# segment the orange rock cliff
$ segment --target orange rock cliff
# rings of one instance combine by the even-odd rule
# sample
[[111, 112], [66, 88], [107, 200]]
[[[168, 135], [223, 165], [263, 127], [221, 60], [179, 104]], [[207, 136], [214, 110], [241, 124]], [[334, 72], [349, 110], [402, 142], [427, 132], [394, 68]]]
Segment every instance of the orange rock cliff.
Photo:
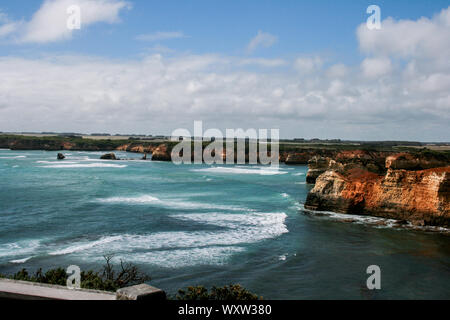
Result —
[[[416, 225], [423, 225], [450, 226], [450, 163], [447, 157], [425, 156], [416, 156], [411, 154], [403, 153], [384, 157], [382, 153], [372, 154], [368, 152], [360, 151], [337, 154], [336, 159], [311, 159], [312, 170], [311, 181], [317, 170], [322, 171], [316, 178], [315, 187], [310, 191], [305, 204], [306, 209], [322, 211], [331, 211], [352, 214], [369, 215], [393, 219], [409, 221]], [[384, 168], [380, 168], [380, 161], [383, 157], [385, 164]]]

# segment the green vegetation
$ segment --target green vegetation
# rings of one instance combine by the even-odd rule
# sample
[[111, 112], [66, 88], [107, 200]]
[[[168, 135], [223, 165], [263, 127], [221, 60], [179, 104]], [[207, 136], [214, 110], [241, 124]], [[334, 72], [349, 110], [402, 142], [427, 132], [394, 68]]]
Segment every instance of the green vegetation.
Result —
[[189, 287], [185, 290], [179, 290], [177, 295], [174, 299], [181, 300], [187, 300], [191, 301], [198, 300], [210, 300], [233, 301], [262, 300], [262, 297], [258, 297], [257, 295], [250, 292], [241, 286], [237, 284], [238, 285], [232, 285], [221, 287], [213, 287], [209, 290], [202, 286], [193, 287]]
[[[152, 280], [149, 276], [143, 273], [133, 264], [121, 261], [118, 267], [114, 266], [111, 262], [113, 256], [105, 256], [105, 264], [101, 272], [89, 271], [81, 271], [81, 288], [114, 292], [121, 288], [144, 283]], [[201, 286], [193, 287], [189, 287], [184, 290], [179, 290], [178, 294], [168, 298], [174, 300], [220, 300], [233, 301], [256, 300], [262, 300], [262, 298], [250, 292], [238, 284], [221, 287], [214, 287], [209, 290]], [[66, 286], [68, 277], [65, 269], [61, 268], [57, 268], [43, 272], [41, 268], [34, 273], [30, 273], [24, 268], [11, 276], [7, 276], [0, 274], [0, 278], [6, 278], [16, 280], [34, 282], [55, 285]]]
[[[78, 136], [47, 136], [43, 137], [27, 135], [16, 135], [0, 134], [0, 148], [10, 148], [18, 150], [45, 150], [54, 151], [67, 149], [65, 144], [70, 144], [70, 149], [80, 151], [112, 151], [123, 145], [140, 145], [145, 147], [152, 146], [158, 146], [163, 143], [166, 144], [169, 152], [180, 141], [147, 141], [141, 138], [115, 139], [91, 139]], [[360, 141], [356, 141], [322, 140], [314, 139], [312, 140], [281, 140], [279, 143], [279, 149], [280, 153], [287, 152], [300, 152], [319, 150], [335, 151], [350, 150], [384, 151], [409, 152], [415, 153], [420, 152], [431, 152], [437, 154], [441, 154], [450, 155], [450, 150], [430, 151], [425, 144], [417, 142], [387, 141], [366, 142]], [[245, 143], [246, 154], [248, 153], [249, 147], [248, 139]], [[434, 144], [435, 147], [445, 147], [449, 144]], [[202, 142], [203, 149], [211, 142]], [[269, 141], [268, 146], [268, 150], [272, 149]], [[192, 140], [192, 151], [194, 142]], [[235, 143], [235, 151], [237, 146]]]
[[[118, 289], [139, 284], [150, 281], [150, 277], [140, 272], [138, 267], [130, 263], [120, 261], [120, 265], [117, 268], [111, 264], [112, 256], [104, 256], [106, 262], [101, 272], [89, 271], [81, 271], [81, 288], [115, 292]], [[66, 286], [68, 276], [64, 268], [57, 268], [55, 269], [50, 269], [44, 273], [41, 269], [37, 270], [34, 274], [30, 274], [27, 269], [23, 269], [9, 277], [0, 275], [0, 278], [7, 278], [15, 280], [27, 281], [48, 284]]]

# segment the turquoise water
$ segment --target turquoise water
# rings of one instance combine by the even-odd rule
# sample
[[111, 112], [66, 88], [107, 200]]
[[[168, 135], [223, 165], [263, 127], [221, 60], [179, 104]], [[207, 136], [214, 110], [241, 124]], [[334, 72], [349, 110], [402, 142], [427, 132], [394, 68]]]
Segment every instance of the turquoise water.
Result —
[[[83, 269], [101, 269], [104, 254], [110, 254], [138, 265], [153, 278], [150, 283], [173, 294], [179, 288], [191, 285], [221, 285], [239, 283], [268, 299], [316, 299], [427, 298], [450, 299], [450, 237], [444, 234], [372, 226], [369, 219], [358, 218], [356, 224], [338, 221], [346, 216], [305, 214], [302, 208], [310, 186], [305, 184], [306, 166], [281, 166], [278, 172], [258, 166], [219, 166], [191, 165], [177, 166], [171, 163], [144, 161], [99, 161], [100, 152], [66, 152], [66, 161], [56, 162], [56, 152], [0, 150], [0, 273], [12, 273], [24, 268], [31, 270], [77, 264]], [[370, 292], [366, 287], [368, 265], [380, 265], [382, 290]], [[116, 153], [121, 158], [140, 158], [137, 154]]]

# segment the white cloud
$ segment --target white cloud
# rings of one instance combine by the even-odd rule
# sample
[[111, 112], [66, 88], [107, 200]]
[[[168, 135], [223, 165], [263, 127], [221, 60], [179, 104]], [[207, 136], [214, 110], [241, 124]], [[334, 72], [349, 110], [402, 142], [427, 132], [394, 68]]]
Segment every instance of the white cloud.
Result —
[[[362, 63], [353, 66], [337, 63], [327, 68], [319, 57], [302, 57], [292, 62], [280, 59], [240, 58], [218, 55], [178, 55], [150, 54], [139, 60], [113, 60], [76, 56], [68, 57], [26, 58], [0, 57], [0, 128], [4, 131], [89, 131], [169, 133], [175, 128], [190, 128], [195, 120], [205, 120], [205, 127], [280, 128], [282, 136], [330, 137], [362, 139], [449, 140], [448, 127], [450, 120], [450, 64], [442, 43], [442, 51], [431, 53], [413, 49], [406, 55], [408, 50], [390, 46], [397, 35], [394, 29], [376, 40], [381, 50], [369, 50]], [[445, 10], [439, 15], [444, 17], [431, 19], [439, 28], [430, 28], [432, 33], [415, 44], [416, 48], [422, 48], [424, 39], [446, 31], [447, 26], [440, 22], [449, 11]], [[294, 65], [301, 74], [282, 68], [276, 69], [266, 68], [282, 66], [284, 61], [288, 65]], [[423, 19], [407, 22], [413, 26]], [[401, 22], [392, 20], [392, 27]], [[249, 64], [256, 68], [246, 68]]]
[[314, 57], [312, 58], [298, 58], [294, 63], [294, 68], [301, 73], [306, 74], [308, 74], [314, 72], [318, 70], [322, 67], [323, 63], [322, 59], [319, 57]]
[[361, 64], [361, 68], [364, 75], [365, 76], [369, 78], [374, 78], [386, 75], [392, 71], [392, 65], [390, 59], [386, 58], [366, 58]]
[[391, 18], [382, 21], [381, 30], [369, 30], [365, 24], [360, 25], [357, 31], [357, 34], [361, 50], [365, 53], [378, 56], [391, 56], [409, 59], [412, 58], [437, 60], [440, 62], [441, 58], [445, 58], [448, 63], [450, 54], [450, 7], [443, 10], [431, 19], [424, 17], [417, 20], [401, 20], [397, 21]]
[[180, 32], [163, 32], [159, 31], [154, 33], [148, 34], [143, 34], [136, 36], [136, 40], [143, 41], [147, 41], [151, 42], [154, 41], [158, 41], [174, 39], [185, 38], [185, 37], [184, 33]]
[[37, 12], [34, 13], [30, 21], [26, 22], [11, 22], [0, 27], [0, 36], [13, 35], [18, 43], [45, 43], [71, 39], [73, 31], [67, 28], [67, 21], [70, 15], [67, 13], [67, 9], [74, 5], [79, 6], [81, 11], [81, 30], [93, 24], [102, 22], [112, 24], [120, 21], [119, 15], [122, 10], [128, 8], [132, 8], [128, 2], [120, 0], [45, 0]]
[[21, 23], [19, 22], [9, 22], [11, 23], [6, 23], [0, 26], [0, 38], [2, 38], [14, 33], [15, 32], [18, 30], [21, 25]]
[[278, 38], [275, 36], [269, 33], [261, 32], [263, 31], [258, 31], [258, 34], [253, 38], [252, 38], [247, 47], [247, 52], [250, 53], [254, 52], [257, 48], [262, 47], [267, 48], [272, 46], [277, 42]]
[[0, 23], [4, 23], [8, 22], [9, 19], [8, 18], [7, 14], [5, 13], [0, 10]]
[[277, 67], [281, 66], [286, 65], [286, 61], [282, 59], [272, 59], [258, 58], [254, 58], [252, 59], [244, 59], [240, 61], [241, 66], [242, 65], [255, 65], [265, 67]]
[[[250, 127], [264, 128], [281, 127], [283, 135], [322, 135], [343, 137], [343, 127], [349, 130], [347, 137], [412, 139], [422, 135], [416, 128], [430, 123], [434, 123], [433, 136], [446, 135], [450, 118], [450, 80], [447, 72], [440, 75], [431, 73], [417, 78], [403, 77], [401, 73], [387, 74], [382, 81], [374, 81], [359, 74], [358, 66], [348, 71], [348, 75], [331, 79], [327, 71], [310, 78], [300, 78], [294, 73], [251, 72], [242, 70], [238, 59], [213, 55], [187, 55], [167, 58], [160, 54], [154, 54], [137, 61], [110, 61], [99, 58], [73, 57], [57, 57], [44, 59], [0, 58], [0, 77], [2, 81], [0, 88], [0, 126], [4, 130], [28, 130], [93, 131], [128, 132], [133, 131], [169, 134], [173, 129], [190, 125], [196, 120], [203, 120], [211, 127]], [[398, 125], [404, 130], [399, 132]]]
[[8, 15], [1, 11], [0, 12], [0, 38], [3, 38], [17, 31], [22, 24], [24, 22], [20, 21], [12, 21], [8, 16]]
[[336, 78], [345, 77], [347, 74], [348, 76], [349, 68], [343, 64], [336, 64], [332, 66], [327, 70], [327, 75], [332, 78]]

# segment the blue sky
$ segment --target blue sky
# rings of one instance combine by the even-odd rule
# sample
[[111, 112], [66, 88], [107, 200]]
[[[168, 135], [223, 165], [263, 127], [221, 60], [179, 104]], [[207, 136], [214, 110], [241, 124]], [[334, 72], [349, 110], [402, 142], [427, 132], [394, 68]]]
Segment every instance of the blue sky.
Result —
[[[281, 128], [281, 137], [308, 137], [383, 140], [395, 139], [449, 141], [448, 126], [450, 118], [450, 81], [449, 50], [450, 10], [448, 1], [369, 1], [349, 0], [335, 1], [199, 0], [193, 1], [101, 0], [43, 0], [13, 1], [3, 0], [0, 5], [0, 76], [7, 81], [0, 88], [0, 131], [57, 131], [169, 133], [181, 126], [191, 128], [194, 120], [204, 120], [208, 127]], [[62, 9], [72, 3], [80, 3], [82, 11], [82, 28], [69, 33], [64, 25], [67, 14]], [[368, 16], [366, 9], [371, 3], [381, 7], [382, 29], [376, 33], [363, 29]], [[88, 23], [83, 22], [83, 12], [89, 16]], [[90, 3], [97, 3], [98, 7], [89, 7]], [[67, 72], [71, 78], [61, 76]]]
[[[93, 25], [88, 29], [75, 32], [73, 40], [47, 44], [12, 46], [3, 43], [1, 50], [7, 54], [22, 54], [28, 50], [46, 52], [74, 52], [120, 58], [137, 56], [156, 43], [177, 51], [183, 51], [201, 54], [208, 53], [220, 53], [230, 55], [245, 55], [245, 47], [250, 39], [260, 30], [277, 35], [278, 43], [269, 49], [258, 50], [254, 55], [265, 57], [274, 57], [321, 53], [347, 63], [356, 63], [360, 58], [355, 31], [355, 27], [367, 20], [366, 8], [374, 1], [346, 0], [337, 1], [333, 0], [303, 1], [297, 0], [270, 1], [266, 0], [197, 0], [191, 1], [169, 0], [132, 0], [132, 10], [124, 10], [120, 15], [122, 22], [114, 25], [106, 24]], [[375, 2], [382, 8], [382, 17], [390, 16], [396, 19], [415, 19], [425, 16], [431, 16], [450, 4], [444, 0], [415, 1], [401, 0]], [[23, 1], [3, 0], [0, 6], [3, 12], [15, 19], [30, 19], [42, 4], [42, 0], [27, 0], [25, 6]], [[182, 32], [186, 37], [149, 43], [135, 40], [135, 35], [157, 32], [160, 31]]]

